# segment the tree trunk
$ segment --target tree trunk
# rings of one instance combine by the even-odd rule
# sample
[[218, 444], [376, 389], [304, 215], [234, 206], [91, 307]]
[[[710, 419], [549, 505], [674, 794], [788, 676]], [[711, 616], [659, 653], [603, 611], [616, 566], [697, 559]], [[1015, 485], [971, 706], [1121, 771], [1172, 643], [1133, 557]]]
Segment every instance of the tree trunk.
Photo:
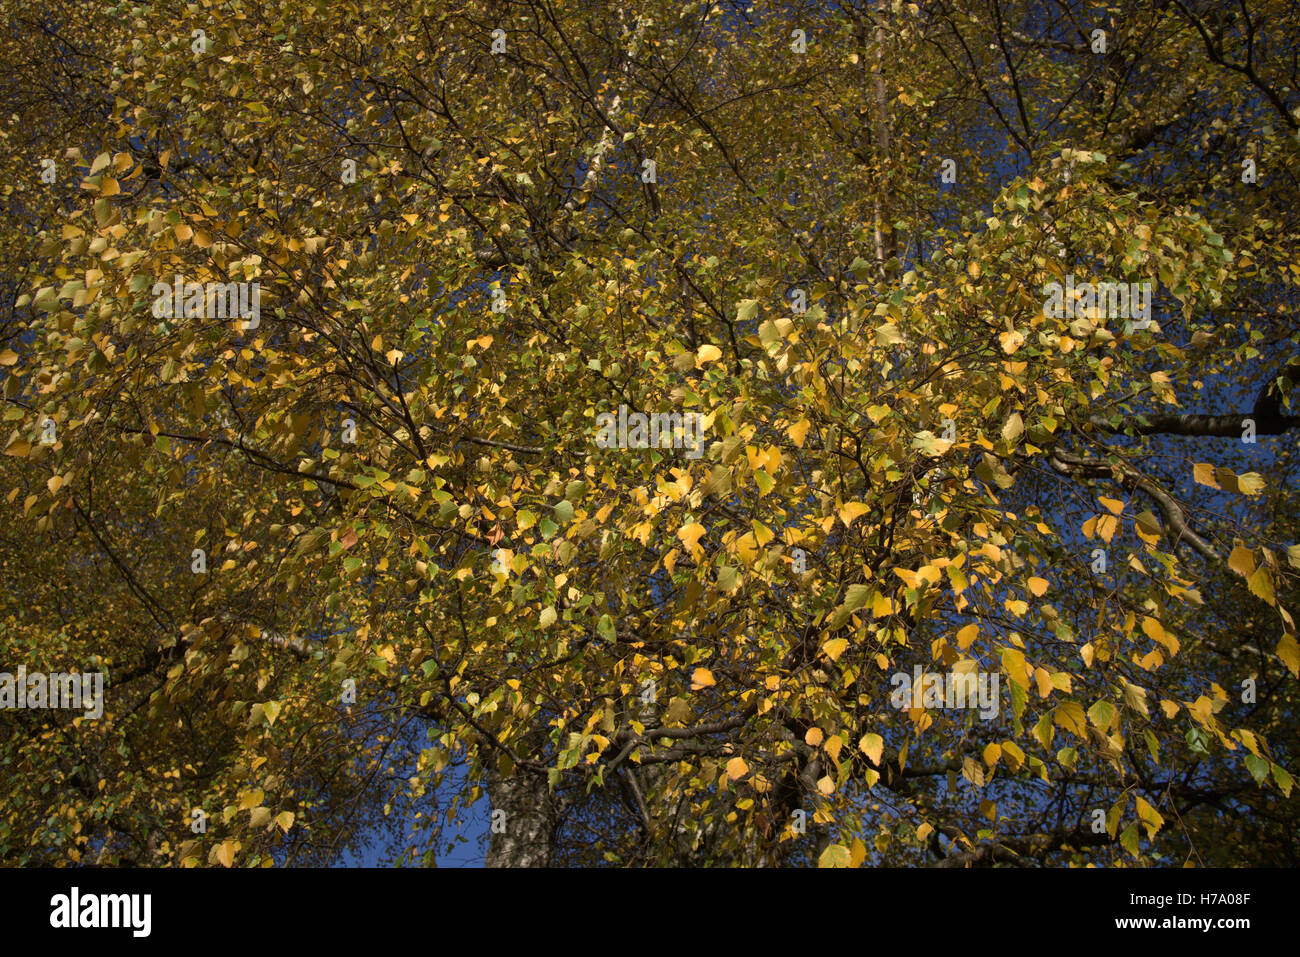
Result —
[[485, 861], [485, 867], [505, 867], [520, 868], [553, 866], [557, 807], [544, 776], [519, 769], [505, 778], [494, 768], [488, 772], [486, 784], [492, 810], [490, 842]]

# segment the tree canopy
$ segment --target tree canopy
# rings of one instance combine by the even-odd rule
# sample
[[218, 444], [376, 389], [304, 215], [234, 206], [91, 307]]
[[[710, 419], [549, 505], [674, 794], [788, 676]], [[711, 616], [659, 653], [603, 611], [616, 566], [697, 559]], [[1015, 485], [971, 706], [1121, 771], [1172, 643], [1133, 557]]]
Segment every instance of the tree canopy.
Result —
[[[0, 715], [0, 854], [7, 862], [255, 866], [333, 861], [386, 821], [396, 862], [435, 864], [453, 819], [481, 797], [495, 813], [487, 862], [500, 865], [1295, 865], [1299, 568], [1295, 384], [1300, 378], [1299, 8], [1287, 0], [1126, 3], [1009, 0], [571, 3], [566, 0], [258, 0], [42, 5], [0, 0], [1, 191], [10, 222], [0, 237], [1, 499], [0, 670], [103, 672], [103, 717], [29, 708]], [[898, 694], [900, 677], [969, 675], [994, 691], [988, 710]], [[634, 434], [641, 416], [663, 426], [653, 447]]]

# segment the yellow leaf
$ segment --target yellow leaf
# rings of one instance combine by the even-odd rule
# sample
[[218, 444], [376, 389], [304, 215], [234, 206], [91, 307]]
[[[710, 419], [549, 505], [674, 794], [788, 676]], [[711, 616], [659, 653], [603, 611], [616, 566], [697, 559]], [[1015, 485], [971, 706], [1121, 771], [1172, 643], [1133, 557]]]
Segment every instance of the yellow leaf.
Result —
[[1012, 771], [1018, 770], [1024, 762], [1025, 758], [1023, 750], [1012, 741], [1004, 741], [1001, 746], [1001, 751], [1010, 766]]
[[872, 616], [878, 618], [887, 617], [893, 614], [895, 610], [893, 599], [887, 598], [880, 592], [876, 591], [873, 596], [872, 601]]
[[1136, 804], [1137, 813], [1139, 818], [1147, 828], [1148, 837], [1154, 837], [1164, 822], [1163, 817], [1149, 804], [1142, 797], [1136, 797]]
[[846, 868], [851, 866], [853, 855], [849, 848], [841, 844], [832, 844], [827, 846], [818, 859], [818, 868]]
[[1198, 483], [1216, 489], [1220, 487], [1215, 475], [1215, 468], [1212, 464], [1206, 463], [1197, 463], [1193, 467], [1194, 480]]
[[1123, 501], [1113, 499], [1105, 497], [1099, 497], [1099, 502], [1116, 516], [1120, 515], [1124, 508], [1125, 504]]
[[698, 523], [689, 523], [678, 530], [677, 535], [691, 553], [697, 556], [702, 553], [702, 549], [697, 543], [705, 532], [704, 526]]
[[1121, 681], [1123, 685], [1126, 704], [1144, 715], [1149, 715], [1147, 701], [1147, 689], [1131, 683], [1122, 677]]
[[903, 338], [895, 323], [889, 322], [877, 327], [875, 331], [875, 340], [878, 345], [883, 346], [889, 346], [898, 344], [903, 342]]
[[1003, 669], [1014, 683], [1028, 691], [1027, 667], [1024, 654], [1016, 649], [1006, 647], [1001, 650], [1001, 661]]
[[1077, 702], [1065, 702], [1055, 708], [1053, 716], [1057, 725], [1081, 738], [1086, 738], [1087, 730], [1084, 709]]
[[1145, 616], [1142, 625], [1142, 630], [1151, 639], [1165, 646], [1173, 653], [1178, 652], [1179, 644], [1178, 640], [1167, 633], [1159, 621], [1149, 616]]
[[0, 353], [0, 366], [12, 366], [17, 363], [19, 356], [12, 350], [6, 349]]
[[1104, 515], [1099, 517], [1097, 524], [1097, 529], [1098, 533], [1105, 542], [1109, 543], [1113, 538], [1118, 527], [1118, 520], [1116, 516], [1112, 515]]
[[860, 867], [865, 859], [867, 851], [865, 845], [860, 839], [855, 837], [851, 842], [850, 851], [850, 866], [855, 868]]
[[822, 646], [822, 650], [832, 661], [836, 661], [844, 652], [849, 644], [846, 638], [836, 638], [828, 641]]
[[725, 769], [730, 780], [738, 780], [748, 773], [748, 766], [742, 757], [737, 756], [728, 761]]
[[1284, 633], [1278, 643], [1276, 650], [1278, 656], [1295, 677], [1300, 677], [1300, 646], [1293, 635]]
[[1233, 549], [1228, 560], [1229, 567], [1243, 576], [1249, 576], [1255, 569], [1255, 564], [1252, 552], [1241, 545], [1236, 545]]
[[236, 843], [231, 841], [225, 841], [216, 850], [216, 857], [219, 863], [228, 868], [233, 865], [234, 857], [236, 850]]
[[697, 363], [697, 367], [702, 367], [708, 363], [720, 359], [722, 355], [721, 351], [718, 347], [711, 344], [706, 344], [699, 347], [696, 358]]
[[991, 769], [1000, 760], [1003, 751], [998, 743], [991, 743], [985, 747], [983, 754], [983, 759], [986, 765]]
[[1036, 597], [1041, 597], [1046, 591], [1049, 584], [1047, 580], [1037, 577], [1030, 577], [1026, 583], [1031, 593]]
[[835, 789], [835, 784], [833, 779], [828, 776], [823, 776], [817, 783], [817, 787], [820, 793], [828, 797], [834, 793]]
[[1250, 591], [1257, 596], [1271, 605], [1275, 604], [1275, 599], [1272, 578], [1268, 570], [1261, 566], [1249, 577], [1247, 583]]
[[1001, 433], [1003, 439], [1008, 442], [1014, 442], [1024, 431], [1024, 424], [1022, 418], [1018, 412], [1014, 412], [1008, 418], [1002, 428]]
[[969, 624], [958, 630], [955, 637], [959, 648], [963, 651], [967, 650], [974, 641], [978, 635], [978, 627], [974, 624]]
[[842, 507], [839, 511], [839, 517], [846, 527], [851, 526], [852, 522], [858, 517], [870, 511], [870, 507], [862, 502], [850, 502]]
[[1255, 472], [1247, 472], [1238, 477], [1238, 491], [1245, 495], [1252, 496], [1259, 494], [1263, 489], [1265, 485], [1263, 476]]
[[692, 690], [700, 690], [704, 688], [714, 686], [716, 682], [711, 671], [704, 668], [696, 668], [693, 673], [692, 680]]
[[283, 832], [287, 833], [292, 826], [295, 819], [295, 813], [288, 811], [284, 811], [275, 817], [275, 824], [279, 826]]
[[1144, 510], [1136, 516], [1134, 528], [1140, 539], [1149, 544], [1155, 545], [1159, 540], [1160, 532], [1160, 524], [1155, 515], [1150, 510]]
[[844, 744], [844, 740], [840, 735], [836, 734], [825, 740], [823, 748], [826, 752], [833, 760], [838, 761], [839, 754]]
[[790, 437], [798, 447], [803, 448], [806, 435], [811, 425], [810, 421], [806, 419], [801, 419], [800, 421], [793, 424], [787, 430]]
[[805, 743], [813, 747], [819, 746], [823, 740], [823, 733], [819, 727], [810, 727], [805, 734]]
[[869, 733], [860, 738], [858, 747], [868, 757], [872, 764], [880, 765], [884, 744], [883, 739], [879, 734]]

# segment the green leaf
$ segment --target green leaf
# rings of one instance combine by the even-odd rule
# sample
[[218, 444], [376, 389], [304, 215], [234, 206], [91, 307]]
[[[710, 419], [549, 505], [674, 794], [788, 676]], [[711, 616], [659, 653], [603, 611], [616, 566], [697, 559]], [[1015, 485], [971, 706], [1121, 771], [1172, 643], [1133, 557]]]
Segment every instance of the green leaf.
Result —
[[1269, 774], [1270, 768], [1270, 763], [1265, 759], [1254, 754], [1247, 754], [1244, 759], [1247, 768], [1250, 772], [1256, 783], [1262, 785]]

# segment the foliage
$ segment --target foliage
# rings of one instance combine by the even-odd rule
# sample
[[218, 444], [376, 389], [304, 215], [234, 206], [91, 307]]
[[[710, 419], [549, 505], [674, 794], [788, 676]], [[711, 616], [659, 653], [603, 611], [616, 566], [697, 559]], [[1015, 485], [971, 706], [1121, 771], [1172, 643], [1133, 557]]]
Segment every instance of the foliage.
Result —
[[[403, 860], [432, 862], [442, 825], [483, 793], [508, 815], [493, 863], [736, 864], [1295, 863], [1296, 710], [1295, 421], [1289, 412], [1300, 238], [1294, 175], [1300, 107], [1290, 63], [1300, 25], [1295, 5], [1021, 3], [572, 3], [392, 0], [202, 0], [44, 11], [4, 0], [4, 286], [0, 660], [6, 670], [102, 670], [109, 676], [104, 719], [29, 710], [4, 715], [0, 846], [7, 861], [246, 865], [333, 860], [382, 815], [416, 829]], [[997, 674], [1000, 713], [891, 706], [892, 676], [915, 669]], [[1103, 314], [1049, 317], [1043, 287], [1066, 277], [1153, 285], [1151, 327]], [[706, 450], [599, 448], [597, 416], [620, 409], [701, 415]], [[154, 283], [258, 283], [260, 319], [156, 315]]]

